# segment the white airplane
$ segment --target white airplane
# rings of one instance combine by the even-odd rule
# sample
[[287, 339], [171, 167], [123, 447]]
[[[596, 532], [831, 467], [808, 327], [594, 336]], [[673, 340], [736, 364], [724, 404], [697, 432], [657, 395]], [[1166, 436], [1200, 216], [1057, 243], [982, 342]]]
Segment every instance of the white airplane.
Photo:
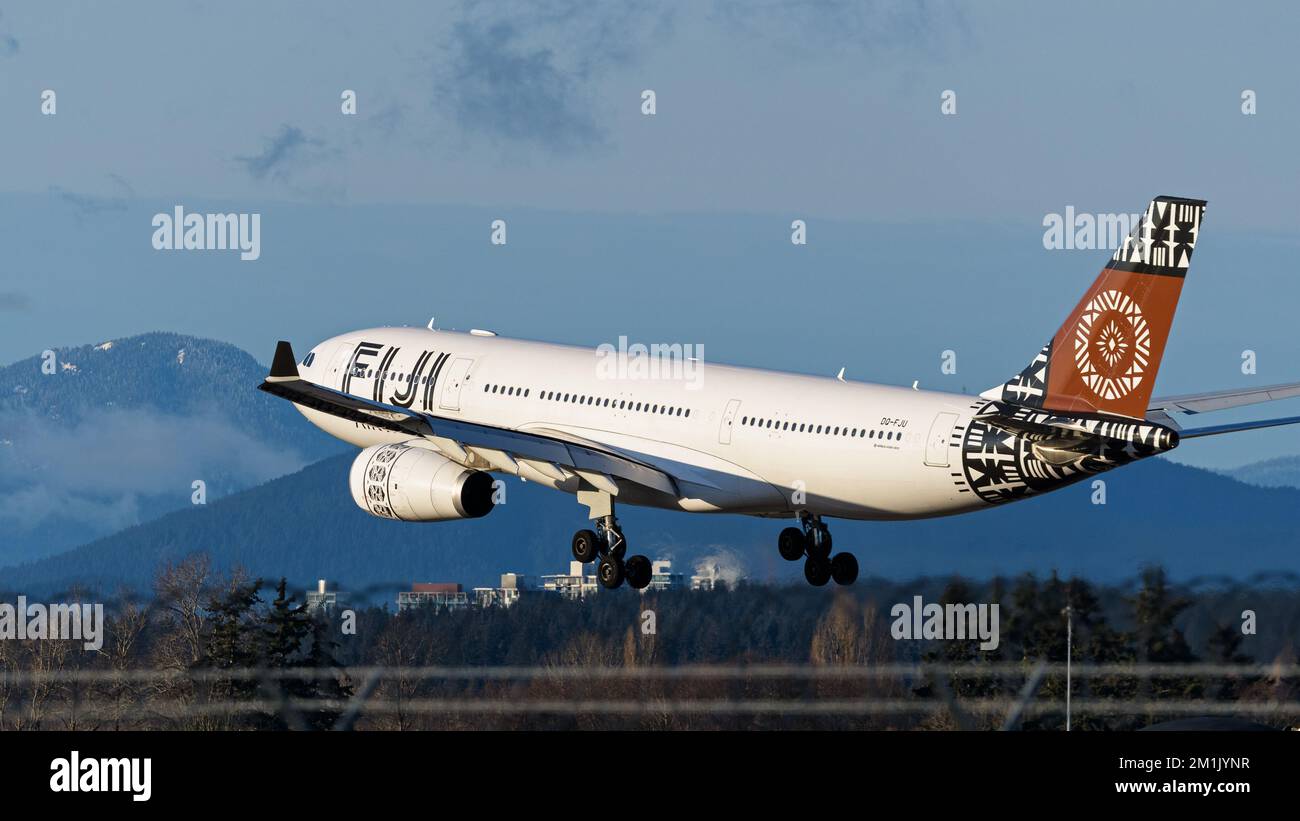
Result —
[[804, 559], [805, 578], [814, 585], [855, 582], [859, 567], [852, 553], [834, 553], [826, 518], [893, 520], [947, 516], [1029, 497], [1176, 447], [1180, 439], [1297, 422], [1300, 416], [1184, 430], [1171, 414], [1193, 414], [1300, 395], [1300, 383], [1150, 400], [1150, 395], [1206, 206], [1202, 200], [1158, 196], [1052, 339], [1018, 376], [975, 397], [700, 362], [693, 378], [639, 378], [644, 368], [613, 369], [592, 349], [502, 338], [486, 331], [380, 328], [338, 335], [315, 346], [299, 365], [288, 342], [280, 341], [262, 390], [290, 400], [310, 421], [331, 435], [362, 448], [350, 471], [351, 493], [359, 507], [379, 517], [422, 522], [481, 517], [493, 509], [497, 472], [575, 494], [595, 524], [574, 534], [571, 552], [581, 562], [599, 561], [598, 576], [603, 586], [644, 588], [651, 579], [651, 562], [640, 554], [625, 559], [628, 543], [615, 517], [615, 502], [701, 513], [734, 513], [798, 520], [779, 534], [778, 552], [789, 561]]

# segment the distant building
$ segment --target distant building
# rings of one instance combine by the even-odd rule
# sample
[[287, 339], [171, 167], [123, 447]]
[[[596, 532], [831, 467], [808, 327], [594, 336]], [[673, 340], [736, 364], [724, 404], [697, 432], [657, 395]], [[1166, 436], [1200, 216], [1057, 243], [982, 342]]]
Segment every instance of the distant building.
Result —
[[708, 591], [713, 590], [720, 580], [714, 572], [710, 571], [692, 575], [690, 581], [690, 589], [696, 591]]
[[413, 583], [411, 591], [402, 591], [398, 593], [397, 604], [399, 612], [419, 607], [432, 607], [440, 611], [468, 608], [470, 602], [468, 596], [463, 590], [460, 583]]
[[672, 572], [672, 562], [668, 560], [657, 560], [652, 563], [652, 577], [645, 590], [660, 591], [679, 589], [683, 587], [683, 574]]
[[571, 599], [580, 599], [599, 590], [599, 585], [595, 574], [586, 574], [584, 564], [577, 561], [571, 561], [569, 574], [544, 575], [540, 577], [542, 591], [557, 593]]
[[500, 587], [474, 588], [473, 592], [475, 604], [480, 607], [487, 607], [496, 606], [509, 607], [517, 601], [521, 593], [527, 589], [526, 577], [522, 574], [512, 573], [503, 573], [501, 577]]
[[735, 573], [724, 574], [718, 564], [699, 563], [696, 567], [697, 573], [690, 576], [690, 589], [700, 591], [708, 591], [727, 587], [729, 583], [726, 575], [731, 575], [733, 581], [736, 577]]
[[319, 610], [327, 614], [332, 613], [341, 601], [346, 598], [346, 594], [342, 594], [338, 591], [327, 591], [326, 579], [319, 579], [316, 592], [308, 591], [305, 598], [305, 604], [308, 612], [313, 613]]

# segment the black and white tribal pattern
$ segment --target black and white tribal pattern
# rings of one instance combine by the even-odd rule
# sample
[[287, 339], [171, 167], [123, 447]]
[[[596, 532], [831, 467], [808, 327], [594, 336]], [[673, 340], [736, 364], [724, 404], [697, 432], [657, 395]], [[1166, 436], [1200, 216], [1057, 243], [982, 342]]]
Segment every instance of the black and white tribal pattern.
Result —
[[1146, 213], [1112, 257], [1112, 262], [1129, 267], [1148, 266], [1154, 268], [1187, 269], [1198, 237], [1205, 205], [1203, 201], [1157, 198], [1150, 203]]
[[1010, 402], [1035, 408], [1042, 408], [1046, 397], [1048, 369], [1052, 347], [1050, 341], [1040, 351], [1030, 364], [1017, 375], [1003, 385], [1001, 399], [1006, 402]]
[[[1058, 415], [1012, 404], [989, 402], [981, 407], [967, 428], [961, 447], [961, 460], [966, 483], [983, 501], [998, 504], [1060, 487], [1131, 462], [1172, 449], [1178, 442], [1177, 434], [1169, 428], [1151, 423]], [[1075, 431], [1084, 436], [1079, 450], [1040, 447], [1049, 436], [1059, 438], [1062, 431]], [[978, 417], [995, 414], [1021, 430], [1012, 432]]]
[[364, 469], [363, 481], [364, 495], [369, 512], [373, 515], [385, 518], [400, 519], [390, 505], [390, 479], [393, 465], [397, 459], [409, 446], [401, 444], [389, 444], [376, 449]]

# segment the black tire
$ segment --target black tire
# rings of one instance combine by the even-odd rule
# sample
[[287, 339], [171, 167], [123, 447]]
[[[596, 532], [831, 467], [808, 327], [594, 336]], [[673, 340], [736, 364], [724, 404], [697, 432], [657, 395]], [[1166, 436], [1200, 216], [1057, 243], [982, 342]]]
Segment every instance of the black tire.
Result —
[[857, 579], [859, 572], [858, 562], [853, 554], [845, 552], [841, 552], [832, 557], [830, 564], [831, 576], [837, 585], [845, 586], [852, 585]]
[[[804, 534], [805, 548], [807, 555], [812, 558], [816, 558], [824, 561], [830, 556], [832, 543], [829, 530], [822, 528], [814, 528]], [[817, 544], [816, 534], [820, 531], [821, 537], [821, 544]]]
[[827, 584], [831, 577], [831, 567], [830, 563], [824, 559], [809, 557], [805, 563], [805, 578], [811, 585], [819, 587]]
[[594, 561], [598, 558], [601, 543], [596, 533], [589, 529], [576, 531], [572, 541], [572, 554], [575, 560], [585, 564]]
[[625, 577], [624, 563], [616, 558], [605, 556], [601, 560], [598, 566], [597, 575], [601, 585], [607, 589], [613, 590], [622, 585]]
[[800, 528], [789, 527], [782, 530], [778, 539], [778, 549], [782, 558], [788, 561], [797, 561], [805, 555], [804, 533]]
[[627, 559], [624, 566], [624, 573], [627, 584], [634, 589], [641, 590], [647, 587], [653, 578], [653, 567], [651, 562], [646, 556], [638, 554]]

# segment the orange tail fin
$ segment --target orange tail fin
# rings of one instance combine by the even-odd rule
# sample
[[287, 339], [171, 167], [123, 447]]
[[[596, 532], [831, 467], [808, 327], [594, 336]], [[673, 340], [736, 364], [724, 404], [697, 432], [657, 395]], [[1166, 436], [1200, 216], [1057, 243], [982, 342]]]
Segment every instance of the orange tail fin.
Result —
[[1181, 290], [1200, 229], [1206, 204], [1204, 200], [1159, 196], [1151, 202], [1142, 218], [1053, 337], [1026, 369], [1009, 381], [981, 395], [985, 398], [1056, 411], [1112, 414], [1144, 419]]

